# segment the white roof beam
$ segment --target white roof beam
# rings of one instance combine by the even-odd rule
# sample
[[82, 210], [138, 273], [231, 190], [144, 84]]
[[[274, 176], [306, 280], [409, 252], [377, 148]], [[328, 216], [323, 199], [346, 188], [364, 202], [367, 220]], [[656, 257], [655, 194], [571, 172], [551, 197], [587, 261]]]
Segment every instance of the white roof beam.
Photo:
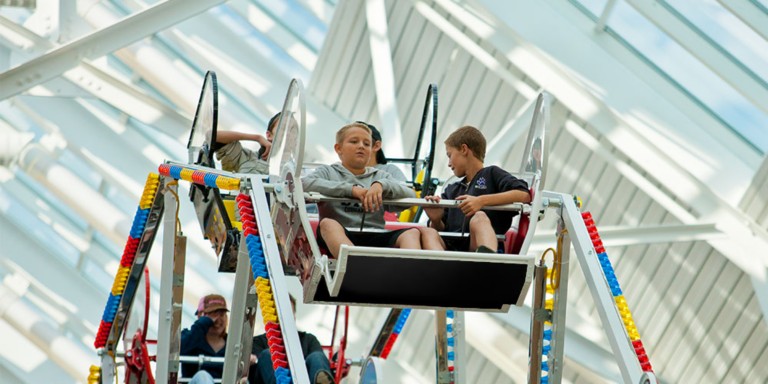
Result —
[[[613, 247], [660, 243], [703, 241], [714, 239], [720, 239], [727, 236], [717, 228], [716, 224], [694, 224], [668, 225], [644, 227], [628, 226], [600, 226], [601, 239], [606, 247]], [[544, 250], [552, 245], [552, 235], [548, 233], [536, 233], [531, 248]]]
[[395, 81], [391, 47], [389, 39], [386, 8], [383, 0], [366, 0], [365, 8], [374, 82], [376, 90], [376, 101], [383, 132], [382, 136], [387, 138], [387, 152], [392, 152], [392, 157], [400, 157], [404, 156], [401, 124], [396, 102]]
[[82, 37], [10, 70], [0, 74], [0, 100], [13, 96], [25, 91], [34, 86], [56, 77], [80, 64], [83, 59], [92, 59], [100, 57], [189, 18], [212, 7], [226, 0], [166, 0], [147, 9], [125, 18], [116, 23]]
[[603, 8], [603, 10], [596, 24], [595, 29], [598, 32], [603, 32], [610, 16], [616, 4], [616, 0], [608, 0], [608, 1]]
[[768, 41], [768, 11], [764, 7], [761, 9], [757, 2], [753, 2], [741, 0], [718, 0], [719, 3], [726, 8], [733, 14], [741, 20], [754, 31]]
[[[188, 135], [188, 130], [191, 125], [191, 120], [181, 114], [176, 110], [148, 95], [141, 90], [116, 78], [93, 64], [88, 60], [83, 60], [79, 65], [64, 73], [63, 77], [68, 81], [134, 118], [148, 125], [155, 127], [173, 137], [185, 139]], [[14, 50], [16, 57], [27, 58], [54, 49], [55, 45], [46, 39], [40, 37], [31, 31], [16, 24], [6, 18], [0, 16], [0, 36], [15, 36], [16, 44], [7, 40], [7, 45]]]
[[662, 1], [651, 2], [644, 0], [626, 0], [629, 4], [677, 42], [692, 55], [696, 57], [711, 70], [759, 108], [768, 114], [768, 85], [765, 81], [711, 40], [703, 35], [700, 31], [694, 30], [692, 24], [686, 20], [681, 20], [683, 16], [671, 10], [671, 6]]

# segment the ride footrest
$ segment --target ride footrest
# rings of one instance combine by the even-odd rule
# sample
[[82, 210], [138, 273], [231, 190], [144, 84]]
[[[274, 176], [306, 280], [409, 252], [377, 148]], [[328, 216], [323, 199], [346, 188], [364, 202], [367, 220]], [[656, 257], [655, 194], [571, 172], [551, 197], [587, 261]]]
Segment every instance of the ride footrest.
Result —
[[[521, 305], [531, 282], [533, 270], [533, 257], [516, 255], [395, 249], [343, 245], [340, 252], [333, 281], [329, 283], [320, 278], [310, 302], [346, 305], [360, 305], [457, 309], [496, 312], [506, 312], [510, 305]], [[336, 289], [339, 294], [330, 295]]]

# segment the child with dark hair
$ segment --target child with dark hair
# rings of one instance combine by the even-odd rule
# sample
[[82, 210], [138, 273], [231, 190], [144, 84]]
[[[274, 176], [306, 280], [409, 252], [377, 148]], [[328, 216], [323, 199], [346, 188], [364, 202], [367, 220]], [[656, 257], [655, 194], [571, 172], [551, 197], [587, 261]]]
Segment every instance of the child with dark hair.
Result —
[[[469, 233], [469, 239], [465, 237], [445, 240], [438, 238], [444, 249], [462, 251], [497, 252], [498, 246], [497, 234], [503, 234], [510, 228], [512, 219], [516, 213], [507, 211], [482, 211], [485, 206], [503, 205], [517, 202], [528, 203], [531, 199], [528, 185], [524, 180], [518, 179], [497, 166], [483, 166], [486, 148], [486, 139], [476, 127], [464, 126], [453, 132], [445, 141], [446, 154], [448, 158], [448, 165], [456, 176], [462, 178], [457, 182], [446, 186], [441, 196], [425, 196], [426, 201], [438, 202], [442, 199], [460, 200], [458, 208], [445, 209], [441, 208], [423, 208], [430, 220], [430, 227], [439, 231]], [[422, 231], [422, 242], [435, 238], [430, 232]]]
[[395, 179], [402, 182], [406, 182], [407, 178], [399, 168], [393, 164], [389, 164], [387, 159], [382, 149], [383, 145], [381, 133], [379, 131], [375, 126], [361, 121], [358, 122], [366, 125], [371, 130], [372, 142], [373, 140], [372, 149], [373, 154], [371, 157], [367, 165], [390, 173]]
[[[266, 135], [255, 134], [233, 131], [218, 131], [214, 147], [217, 159], [221, 162], [222, 168], [226, 171], [241, 173], [268, 174], [268, 165], [267, 161], [270, 150], [274, 132], [278, 124], [281, 113], [280, 111], [269, 120], [267, 127]], [[261, 146], [257, 152], [244, 148], [240, 142], [242, 140], [258, 142]]]

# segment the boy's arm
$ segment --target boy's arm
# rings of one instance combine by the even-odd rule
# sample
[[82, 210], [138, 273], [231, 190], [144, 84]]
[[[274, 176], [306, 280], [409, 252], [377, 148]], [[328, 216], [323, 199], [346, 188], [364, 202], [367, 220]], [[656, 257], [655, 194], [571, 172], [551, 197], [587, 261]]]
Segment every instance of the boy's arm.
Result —
[[378, 177], [373, 180], [372, 185], [375, 183], [380, 183], [383, 190], [383, 197], [387, 199], [412, 198], [415, 197], [415, 192], [410, 187], [399, 181], [392, 175], [385, 171], [383, 172], [377, 172]]
[[529, 187], [527, 182], [521, 179], [516, 178], [501, 168], [493, 165], [490, 169], [492, 174], [492, 178], [496, 184], [496, 190], [504, 191], [482, 196], [484, 199], [483, 206], [501, 205], [515, 203], [531, 203], [531, 197]]
[[253, 134], [234, 131], [218, 131], [216, 139], [217, 143], [223, 144], [227, 144], [232, 142], [245, 140], [258, 142], [261, 146], [268, 146], [272, 144], [263, 136], [258, 134]]
[[335, 180], [330, 180], [330, 166], [321, 166], [309, 175], [302, 177], [302, 186], [305, 192], [316, 192], [331, 197], [355, 197], [352, 191], [354, 186], [353, 184], [348, 182]]
[[491, 206], [515, 203], [529, 203], [531, 200], [531, 195], [527, 188], [527, 184], [523, 181], [511, 177], [517, 182], [522, 182], [522, 184], [516, 183], [515, 188], [502, 192], [491, 194], [477, 196], [469, 195], [463, 195], [455, 198], [462, 201], [459, 205], [459, 207], [465, 215], [470, 216], [486, 206]]
[[[429, 219], [429, 226], [439, 231], [445, 230], [445, 225], [442, 220], [444, 215], [445, 209], [440, 207], [430, 208], [426, 206], [422, 206], [423, 211], [425, 212]], [[429, 202], [440, 202], [441, 198], [440, 196], [426, 196], [425, 200]]]

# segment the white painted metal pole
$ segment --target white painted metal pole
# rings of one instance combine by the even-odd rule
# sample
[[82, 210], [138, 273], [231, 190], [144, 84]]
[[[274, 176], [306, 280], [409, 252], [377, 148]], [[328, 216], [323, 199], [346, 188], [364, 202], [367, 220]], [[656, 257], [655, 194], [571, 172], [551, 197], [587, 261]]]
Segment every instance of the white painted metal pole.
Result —
[[[174, 336], [172, 327], [173, 311], [172, 303], [173, 289], [173, 277], [175, 250], [176, 221], [175, 212], [178, 203], [172, 193], [178, 190], [177, 185], [168, 185], [173, 179], [165, 177], [164, 185], [167, 190], [164, 195], [165, 213], [163, 220], [162, 265], [160, 287], [160, 301], [158, 325], [156, 378], [158, 383], [169, 383], [171, 371], [178, 372], [178, 361], [174, 362], [177, 367], [170, 367], [170, 356], [175, 352], [171, 350], [171, 340]], [[179, 350], [176, 350], [175, 355], [179, 355]]]

